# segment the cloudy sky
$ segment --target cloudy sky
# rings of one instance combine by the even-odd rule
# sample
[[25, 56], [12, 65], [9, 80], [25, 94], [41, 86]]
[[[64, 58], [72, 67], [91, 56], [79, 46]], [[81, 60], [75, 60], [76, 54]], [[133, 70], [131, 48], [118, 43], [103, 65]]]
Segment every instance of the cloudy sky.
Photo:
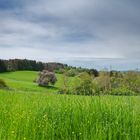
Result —
[[135, 68], [139, 67], [140, 57], [140, 0], [72, 0], [0, 0], [0, 59], [19, 58], [24, 58], [40, 60], [45, 61], [57, 61], [66, 62], [72, 64], [76, 63], [80, 65], [86, 64], [90, 66], [106, 67], [107, 65], [116, 66], [116, 64], [125, 68], [125, 63], [128, 69]]

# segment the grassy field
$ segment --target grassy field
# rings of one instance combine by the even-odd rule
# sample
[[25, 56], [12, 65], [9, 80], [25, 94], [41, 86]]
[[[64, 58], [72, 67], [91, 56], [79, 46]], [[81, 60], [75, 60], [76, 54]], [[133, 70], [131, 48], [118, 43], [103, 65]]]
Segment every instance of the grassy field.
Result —
[[[56, 94], [58, 89], [63, 85], [63, 75], [57, 75], [58, 81], [54, 88], [45, 88], [39, 87], [32, 81], [36, 78], [37, 74], [36, 72], [23, 71], [19, 72], [15, 72], [0, 74], [0, 79], [4, 79], [8, 85], [12, 90], [0, 90], [0, 140], [140, 140], [140, 97], [123, 97], [107, 96], [95, 97], [66, 95], [62, 95]], [[73, 83], [73, 77], [69, 80]]]

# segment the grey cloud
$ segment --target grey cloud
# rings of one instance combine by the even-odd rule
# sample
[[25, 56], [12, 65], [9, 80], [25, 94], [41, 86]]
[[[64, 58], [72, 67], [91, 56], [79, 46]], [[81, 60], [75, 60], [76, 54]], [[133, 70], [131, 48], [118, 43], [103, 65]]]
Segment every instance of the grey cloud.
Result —
[[[41, 49], [42, 51], [40, 53], [45, 60], [45, 52], [52, 59], [56, 59], [61, 58], [68, 57], [69, 59], [73, 57], [79, 57], [84, 59], [85, 57], [102, 58], [139, 58], [140, 47], [140, 8], [139, 10], [140, 3], [138, 0], [134, 1], [128, 0], [105, 0], [107, 1], [101, 0], [70, 0], [47, 0], [25, 1], [21, 0], [20, 2], [15, 0], [12, 6], [10, 5], [4, 8], [0, 8], [0, 48], [4, 47], [0, 51], [1, 57], [7, 49], [11, 47], [14, 48], [19, 48], [19, 52], [25, 48], [32, 49], [33, 53], [36, 50]], [[35, 55], [29, 51], [31, 53], [25, 53], [30, 56], [31, 54], [38, 59], [40, 54]], [[15, 51], [14, 56], [19, 53], [17, 51]]]

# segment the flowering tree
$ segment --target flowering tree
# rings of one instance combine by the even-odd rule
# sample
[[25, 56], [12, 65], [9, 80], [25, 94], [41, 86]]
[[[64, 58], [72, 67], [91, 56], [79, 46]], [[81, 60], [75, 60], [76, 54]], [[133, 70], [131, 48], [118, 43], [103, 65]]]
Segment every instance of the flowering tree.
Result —
[[43, 70], [43, 71], [39, 73], [39, 77], [37, 81], [37, 82], [39, 86], [43, 86], [46, 87], [50, 85], [50, 84], [53, 85], [56, 83], [57, 79], [54, 73], [52, 72], [46, 71], [48, 70]]

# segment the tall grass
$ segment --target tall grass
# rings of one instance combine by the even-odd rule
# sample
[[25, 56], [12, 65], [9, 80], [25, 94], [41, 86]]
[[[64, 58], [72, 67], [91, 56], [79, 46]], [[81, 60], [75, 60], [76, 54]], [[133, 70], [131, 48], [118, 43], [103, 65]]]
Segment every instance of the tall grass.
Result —
[[8, 92], [4, 91], [0, 91], [0, 139], [3, 140], [40, 140], [79, 140], [103, 140], [110, 139], [116, 140], [120, 139], [125, 140], [135, 140], [140, 139], [140, 106], [139, 97], [113, 97], [109, 96], [95, 97], [74, 96], [60, 95], [45, 94], [21, 93]]
[[62, 75], [57, 75], [58, 79], [58, 83], [56, 84], [56, 88], [52, 88], [48, 89], [37, 86], [33, 81], [37, 74], [36, 72], [16, 72], [0, 74], [0, 78], [4, 80], [10, 88], [12, 90], [0, 90], [0, 140], [140, 140], [140, 97], [124, 97], [106, 96], [94, 97], [66, 95], [62, 95], [54, 94], [57, 90], [57, 88], [62, 87], [63, 79]]

